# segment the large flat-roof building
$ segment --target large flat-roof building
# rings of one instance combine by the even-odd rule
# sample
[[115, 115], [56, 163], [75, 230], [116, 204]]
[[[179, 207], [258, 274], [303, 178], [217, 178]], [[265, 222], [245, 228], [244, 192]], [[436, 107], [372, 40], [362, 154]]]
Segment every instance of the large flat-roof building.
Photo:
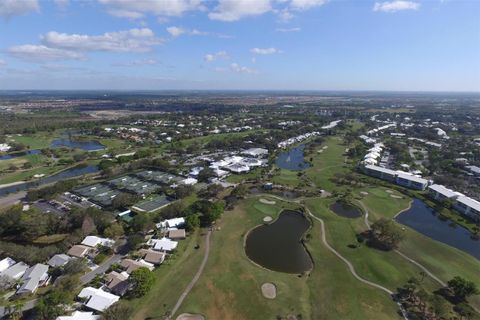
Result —
[[441, 202], [445, 201], [450, 199], [451, 200], [458, 198], [460, 196], [464, 196], [460, 193], [454, 191], [442, 185], [435, 184], [428, 186], [428, 191], [430, 196], [435, 200]]
[[455, 203], [453, 207], [462, 214], [466, 215], [467, 216], [476, 221], [480, 221], [480, 202], [466, 196], [461, 196], [457, 198]]
[[364, 173], [370, 176], [377, 178], [395, 183], [404, 187], [419, 190], [424, 190], [428, 185], [428, 180], [410, 174], [389, 169], [374, 165], [367, 165], [363, 167]]

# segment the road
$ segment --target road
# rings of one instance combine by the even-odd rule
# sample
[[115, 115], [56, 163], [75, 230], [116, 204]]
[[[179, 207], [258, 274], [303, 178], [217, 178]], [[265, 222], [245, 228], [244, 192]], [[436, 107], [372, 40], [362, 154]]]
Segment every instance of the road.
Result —
[[203, 272], [203, 271], [208, 260], [210, 248], [210, 242], [211, 230], [209, 230], [206, 237], [205, 242], [205, 250], [203, 259], [196, 274], [195, 275], [183, 292], [177, 301], [177, 302], [171, 312], [171, 315], [166, 320], [170, 320], [176, 313], [187, 296], [198, 280]]
[[0, 197], [0, 209], [3, 208], [5, 208], [13, 205], [19, 202], [26, 196], [26, 192], [25, 191], [21, 191], [21, 192], [14, 193], [6, 195], [7, 196]]

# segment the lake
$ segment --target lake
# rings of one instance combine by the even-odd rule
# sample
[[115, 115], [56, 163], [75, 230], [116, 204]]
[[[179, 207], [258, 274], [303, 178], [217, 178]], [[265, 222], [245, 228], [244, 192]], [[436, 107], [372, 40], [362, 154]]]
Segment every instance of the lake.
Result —
[[58, 181], [80, 176], [91, 173], [94, 173], [99, 171], [98, 167], [93, 165], [89, 165], [87, 166], [75, 167], [68, 169], [62, 171], [53, 175], [38, 179], [39, 180], [31, 181], [7, 187], [0, 188], [0, 197], [12, 193], [20, 191], [24, 191], [32, 188], [36, 188], [42, 185], [53, 183]]
[[480, 241], [474, 240], [471, 237], [471, 232], [464, 228], [458, 225], [452, 226], [450, 220], [440, 220], [434, 210], [426, 205], [423, 201], [414, 198], [411, 208], [397, 216], [396, 219], [399, 223], [406, 225], [426, 236], [456, 248], [469, 254], [480, 260]]
[[8, 160], [23, 156], [29, 155], [40, 154], [41, 152], [41, 150], [37, 149], [32, 149], [34, 150], [30, 150], [15, 152], [11, 153], [2, 155], [0, 155], [0, 160]]
[[299, 274], [311, 270], [313, 266], [313, 262], [301, 241], [304, 234], [310, 227], [310, 222], [299, 212], [285, 209], [273, 223], [257, 227], [250, 232], [247, 237], [245, 247], [246, 253], [249, 258], [259, 265], [271, 270], [286, 273]]
[[350, 218], [357, 218], [362, 216], [362, 212], [360, 209], [353, 205], [342, 201], [337, 201], [330, 206], [330, 210], [334, 212], [336, 214], [343, 217]]
[[290, 170], [303, 170], [310, 167], [310, 163], [306, 162], [304, 158], [304, 153], [305, 145], [303, 144], [281, 153], [277, 157], [275, 163], [279, 168]]
[[51, 147], [54, 148], [63, 147], [67, 147], [76, 149], [80, 149], [86, 151], [93, 151], [106, 149], [104, 145], [96, 141], [92, 140], [73, 140], [69, 137], [64, 137], [62, 138], [53, 140], [51, 143]]

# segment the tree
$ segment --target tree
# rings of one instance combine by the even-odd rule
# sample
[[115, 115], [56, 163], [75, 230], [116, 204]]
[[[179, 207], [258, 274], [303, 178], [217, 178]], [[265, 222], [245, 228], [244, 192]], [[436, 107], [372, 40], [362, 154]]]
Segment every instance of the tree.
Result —
[[480, 293], [475, 283], [467, 280], [459, 276], [455, 276], [455, 277], [447, 282], [447, 287], [452, 294], [453, 294], [456, 301], [461, 302], [465, 301], [469, 296], [475, 295]]
[[187, 216], [186, 215], [185, 222], [185, 223], [187, 231], [192, 231], [196, 229], [196, 228], [200, 226], [200, 218], [199, 214], [194, 213]]
[[112, 201], [112, 202], [111, 206], [115, 209], [125, 208], [130, 206], [137, 202], [139, 200], [138, 197], [132, 194], [123, 192], [116, 196]]
[[194, 187], [190, 185], [179, 185], [175, 190], [175, 197], [178, 199], [182, 199], [190, 195], [194, 192]]
[[153, 285], [155, 281], [155, 277], [153, 273], [146, 267], [142, 267], [137, 269], [132, 272], [129, 278], [129, 282], [132, 287], [130, 294], [134, 297], [139, 297], [143, 296], [150, 290]]
[[153, 228], [154, 224], [152, 219], [150, 215], [145, 213], [141, 213], [143, 214], [138, 214], [134, 216], [130, 223], [131, 229], [135, 232], [145, 232]]
[[106, 320], [129, 320], [132, 312], [132, 308], [127, 304], [121, 301], [119, 301], [107, 309], [103, 314], [103, 319]]
[[202, 218], [207, 225], [209, 225], [213, 223], [218, 219], [220, 218], [224, 211], [224, 203], [221, 201], [217, 201], [213, 203], [211, 203], [206, 207]]
[[121, 224], [117, 223], [113, 223], [113, 224], [106, 228], [103, 233], [105, 237], [115, 239], [123, 235], [124, 234], [124, 230]]
[[85, 271], [86, 269], [86, 264], [84, 260], [82, 259], [71, 259], [65, 265], [63, 269], [65, 274], [69, 275], [73, 275], [81, 273]]
[[245, 185], [241, 184], [237, 186], [232, 190], [231, 195], [235, 196], [238, 198], [243, 198], [247, 195], [248, 191], [247, 187]]
[[370, 235], [368, 243], [369, 245], [385, 250], [391, 250], [396, 248], [401, 240], [403, 240], [404, 236], [394, 223], [394, 222], [385, 218], [381, 218], [372, 225], [369, 234]]
[[198, 181], [208, 183], [210, 179], [211, 178], [216, 176], [214, 170], [210, 168], [207, 167], [205, 168], [199, 172], [198, 177], [197, 176]]

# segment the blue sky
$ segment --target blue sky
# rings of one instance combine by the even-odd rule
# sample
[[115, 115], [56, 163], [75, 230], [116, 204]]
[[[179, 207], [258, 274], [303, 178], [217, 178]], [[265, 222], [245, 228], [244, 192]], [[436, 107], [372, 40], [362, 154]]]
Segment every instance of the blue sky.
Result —
[[151, 90], [176, 89], [368, 90], [449, 91], [480, 91], [480, 1], [474, 0], [392, 0], [388, 1], [352, 0], [104, 0], [0, 0], [0, 89], [138, 89]]

